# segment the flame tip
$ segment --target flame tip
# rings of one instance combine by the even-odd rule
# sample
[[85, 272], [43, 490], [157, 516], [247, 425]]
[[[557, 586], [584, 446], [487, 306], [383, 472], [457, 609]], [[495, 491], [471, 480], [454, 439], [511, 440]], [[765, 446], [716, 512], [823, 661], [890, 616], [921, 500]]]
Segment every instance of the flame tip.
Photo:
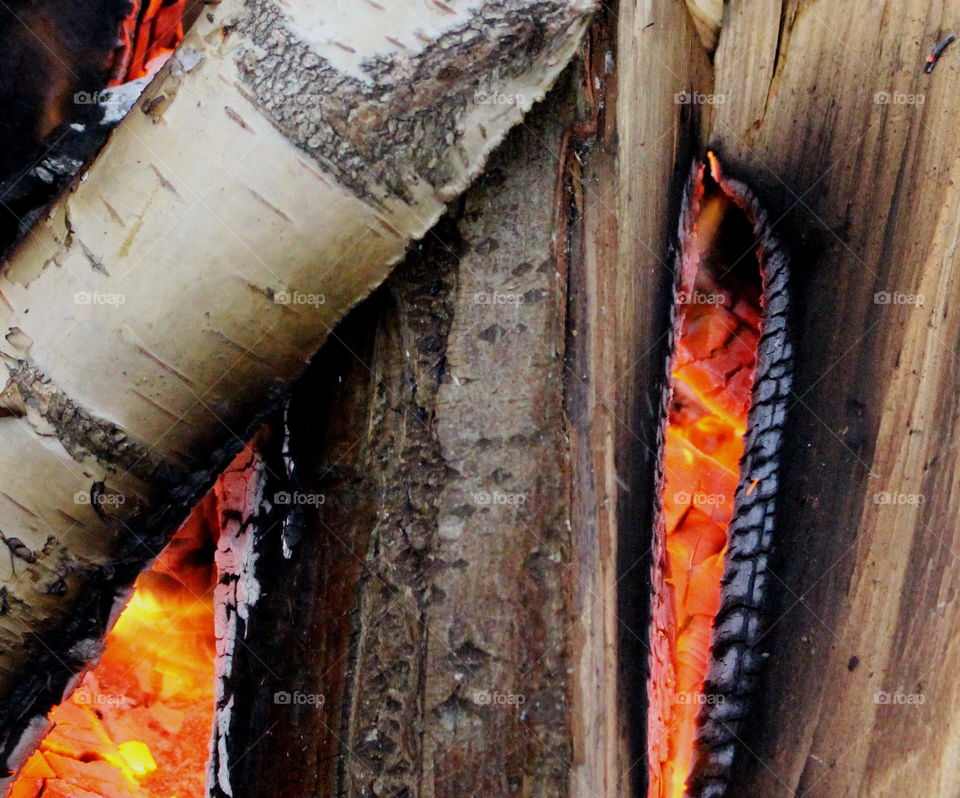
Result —
[[707, 150], [706, 157], [709, 164], [711, 177], [716, 181], [720, 181], [722, 177], [722, 168], [718, 156], [714, 150]]

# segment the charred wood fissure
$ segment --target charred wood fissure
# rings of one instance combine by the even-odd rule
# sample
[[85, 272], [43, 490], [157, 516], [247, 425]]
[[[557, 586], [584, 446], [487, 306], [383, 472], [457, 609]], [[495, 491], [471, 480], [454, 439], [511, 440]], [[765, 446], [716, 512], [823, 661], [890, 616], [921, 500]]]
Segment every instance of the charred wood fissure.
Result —
[[[696, 166], [686, 194], [678, 239], [674, 311], [678, 314], [669, 326], [669, 350], [674, 353], [680, 339], [680, 306], [697, 300], [683, 294], [691, 289], [684, 279], [693, 264], [725, 263], [725, 275], [742, 266], [745, 259], [760, 273], [760, 324], [748, 413], [731, 520], [727, 526], [718, 609], [713, 621], [707, 670], [701, 694], [710, 699], [699, 703], [692, 765], [685, 793], [693, 798], [719, 798], [729, 794], [738, 755], [742, 753], [740, 733], [759, 688], [760, 671], [766, 654], [757, 648], [765, 632], [771, 559], [774, 542], [782, 442], [792, 378], [792, 345], [790, 339], [788, 257], [758, 199], [746, 185], [725, 175], [712, 152], [707, 162]], [[735, 207], [724, 218], [739, 212], [745, 221], [740, 243], [726, 256], [712, 250], [719, 238], [711, 239], [706, 251], [695, 237], [711, 224], [702, 204], [705, 184]], [[677, 577], [665, 564], [665, 463], [661, 458], [655, 478], [662, 501], [655, 520], [655, 589], [666, 590], [665, 573], [675, 586]], [[651, 702], [662, 707], [664, 689], [683, 689], [658, 686], [656, 662], [669, 661], [674, 633], [662, 628], [656, 611], [651, 634]], [[659, 450], [665, 451], [668, 420], [676, 400], [672, 381], [674, 354], [668, 358], [662, 400]], [[671, 600], [659, 599], [658, 607], [671, 606]], [[653, 747], [651, 767], [657, 767]], [[661, 780], [659, 790], [667, 789]]]
[[729, 527], [720, 605], [714, 624], [712, 659], [705, 686], [706, 695], [723, 696], [723, 701], [704, 705], [699, 714], [698, 758], [694, 766], [691, 794], [703, 798], [718, 798], [727, 795], [737, 757], [746, 754], [741, 745], [741, 730], [759, 690], [759, 679], [766, 652], [759, 650], [769, 612], [771, 568], [776, 527], [784, 521], [778, 517], [778, 496], [788, 404], [793, 380], [789, 254], [772, 228], [771, 219], [749, 186], [715, 171], [714, 177], [724, 192], [741, 209], [752, 227], [756, 258], [761, 270], [762, 292], [761, 333], [748, 423], [735, 500], [735, 515]]
[[[270, 501], [270, 497], [286, 487], [278, 475], [281, 464], [279, 455], [280, 415], [269, 420], [247, 450], [241, 454], [221, 477], [215, 488], [219, 535], [216, 556], [218, 582], [215, 591], [217, 655], [216, 661], [215, 714], [207, 773], [208, 795], [212, 798], [242, 794], [232, 783], [231, 769], [239, 758], [232, 746], [241, 745], [248, 749], [274, 725], [262, 714], [252, 718], [243, 712], [246, 695], [259, 696], [272, 685], [249, 678], [251, 669], [238, 666], [256, 642], [248, 627], [261, 602], [289, 598], [282, 592], [262, 595], [260, 580], [265, 572], [277, 567], [278, 551], [281, 547], [279, 531], [288, 507]], [[265, 652], [276, 653], [269, 644], [275, 641], [265, 640]], [[263, 701], [256, 705], [266, 708], [270, 703]], [[259, 636], [266, 637], [265, 630], [258, 629]]]
[[[257, 572], [259, 596], [233, 654], [229, 709], [222, 739], [233, 795], [313, 794], [360, 795], [506, 795], [522, 789], [545, 798], [565, 792], [571, 759], [566, 637], [568, 534], [565, 518], [561, 424], [561, 362], [554, 346], [562, 324], [562, 289], [551, 253], [552, 206], [539, 200], [553, 195], [557, 149], [570, 112], [569, 94], [559, 89], [497, 153], [485, 174], [385, 284], [338, 328], [296, 390], [289, 408], [289, 454], [295, 458], [296, 486], [307, 497], [299, 541], [285, 558], [279, 516], [265, 516]], [[277, 448], [267, 459], [265, 500], [272, 504], [286, 467]]]

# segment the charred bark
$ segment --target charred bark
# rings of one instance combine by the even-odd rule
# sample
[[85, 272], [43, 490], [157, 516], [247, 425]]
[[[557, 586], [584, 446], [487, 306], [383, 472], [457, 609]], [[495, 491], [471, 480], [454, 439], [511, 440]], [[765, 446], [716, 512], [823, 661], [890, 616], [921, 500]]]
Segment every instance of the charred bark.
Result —
[[746, 437], [735, 498], [734, 515], [728, 530], [720, 606], [714, 621], [710, 665], [703, 692], [714, 701], [703, 706], [698, 716], [697, 756], [691, 776], [689, 794], [701, 798], [717, 798], [736, 793], [736, 785], [731, 783], [735, 758], [744, 756], [741, 734], [755, 712], [766, 653], [760, 646], [769, 626], [775, 588], [771, 566], [778, 532], [785, 520], [777, 514], [785, 430], [793, 377], [793, 310], [790, 300], [790, 258], [771, 225], [772, 220], [748, 187], [713, 168], [722, 190], [741, 208], [752, 228], [754, 252], [762, 279], [761, 330]]

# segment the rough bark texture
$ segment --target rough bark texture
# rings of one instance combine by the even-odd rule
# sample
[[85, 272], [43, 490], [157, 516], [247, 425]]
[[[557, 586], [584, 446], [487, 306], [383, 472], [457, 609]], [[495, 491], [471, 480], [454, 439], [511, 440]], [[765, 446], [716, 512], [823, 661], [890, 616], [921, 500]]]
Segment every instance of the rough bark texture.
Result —
[[[247, 688], [234, 690], [226, 742], [233, 795], [316, 794], [360, 795], [569, 795], [572, 745], [570, 649], [572, 618], [571, 539], [568, 510], [569, 466], [562, 420], [565, 281], [557, 269], [553, 237], [558, 157], [564, 128], [573, 119], [569, 91], [561, 91], [500, 149], [485, 175], [379, 293], [350, 315], [300, 384], [290, 409], [291, 455], [298, 460], [301, 491], [318, 499], [303, 516], [303, 535], [285, 559], [278, 524], [263, 531], [274, 540], [256, 566], [261, 593], [233, 659], [234, 676]], [[277, 704], [277, 692], [308, 698]]]
[[[957, 460], [955, 253], [960, 230], [960, 176], [951, 137], [960, 108], [954, 49], [926, 76], [922, 59], [959, 11], [957, 0], [887, 4], [746, 0], [728, 5], [713, 74], [686, 8], [675, 2], [648, 0], [620, 7], [617, 47], [594, 37], [580, 126], [561, 137], [566, 121], [554, 116], [516, 139], [516, 173], [500, 158], [490, 180], [407, 262], [407, 271], [345, 326], [290, 410], [305, 485], [326, 498], [283, 544], [289, 513], [265, 526], [263, 617], [299, 621], [246, 634], [235, 663], [247, 706], [234, 705], [226, 740], [237, 795], [300, 791], [411, 795], [532, 793], [612, 796], [644, 790], [643, 739], [649, 552], [658, 387], [665, 351], [669, 235], [678, 214], [680, 184], [701, 141], [714, 143], [771, 212], [771, 226], [795, 254], [799, 339], [780, 500], [784, 520], [772, 571], [779, 601], [771, 631], [756, 642], [751, 655], [771, 654], [759, 714], [744, 722], [734, 793], [745, 796], [913, 795], [955, 796], [960, 787], [957, 726], [960, 693], [951, 667], [960, 624], [954, 579]], [[493, 287], [505, 294], [547, 291], [541, 301], [480, 307], [470, 295]], [[555, 195], [537, 141], [555, 144], [562, 191]], [[484, 510], [475, 493], [537, 497]], [[91, 618], [109, 611], [106, 591], [89, 595]], [[277, 703], [276, 692], [324, 697], [309, 703]], [[83, 646], [60, 653], [72, 668], [92, 653]], [[681, 92], [708, 92], [713, 102], [676, 101]], [[271, 467], [284, 486], [289, 478], [282, 452]], [[10, 547], [18, 572], [32, 565], [18, 546]], [[615, 85], [616, 125], [603, 114]], [[11, 397], [8, 412], [31, 409], [23, 397]], [[526, 367], [521, 380], [508, 366], [520, 354]], [[544, 197], [556, 198], [557, 216], [543, 214]], [[514, 703], [484, 705], [484, 690]], [[15, 619], [25, 606], [4, 599]]]
[[[228, 0], [210, 7], [86, 176], [14, 254], [0, 279], [0, 368], [3, 385], [0, 436], [0, 523], [15, 565], [3, 575], [0, 635], [0, 762], [13, 771], [35, 742], [47, 708], [59, 700], [71, 677], [94, 655], [125, 588], [255, 428], [283, 386], [297, 377], [336, 321], [383, 279], [411, 241], [424, 234], [474, 175], [505, 132], [548, 87], [574, 51], [590, 10], [588, 1], [478, 3], [456, 11], [442, 4], [414, 14], [408, 9], [306, 2], [274, 3]], [[391, 27], [389, 39], [368, 35], [378, 24]]]

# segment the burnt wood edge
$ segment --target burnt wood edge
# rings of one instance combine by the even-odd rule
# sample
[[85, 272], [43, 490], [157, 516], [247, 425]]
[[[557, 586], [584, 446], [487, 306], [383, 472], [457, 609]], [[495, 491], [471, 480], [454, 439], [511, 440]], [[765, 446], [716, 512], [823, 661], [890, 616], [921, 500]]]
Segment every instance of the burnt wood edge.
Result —
[[[700, 105], [680, 105], [682, 135], [678, 142], [680, 150], [671, 173], [666, 220], [680, 219], [676, 230], [665, 229], [661, 250], [664, 264], [676, 264], [674, 270], [660, 268], [653, 290], [655, 320], [652, 328], [659, 337], [650, 350], [652, 379], [635, 383], [634, 388], [641, 396], [633, 428], [648, 433], [653, 447], [648, 460], [630, 470], [644, 488], [622, 493], [622, 518], [647, 520], [640, 536], [634, 523], [628, 523], [618, 542], [618, 583], [622, 585], [618, 598], [620, 667], [628, 706], [631, 762], [647, 761], [648, 767], [632, 767], [630, 773], [630, 796], [646, 796], [649, 790], [650, 774], [649, 751], [650, 731], [648, 727], [651, 670], [650, 654], [655, 643], [652, 635], [658, 567], [656, 546], [658, 527], [663, 521], [660, 504], [665, 478], [662, 454], [670, 405], [670, 380], [675, 347], [679, 283], [680, 243], [689, 232], [691, 187], [697, 176], [703, 144], [700, 135], [702, 125]], [[641, 579], [627, 578], [641, 558], [645, 564]], [[642, 557], [635, 552], [644, 550]]]
[[[233, 770], [276, 726], [277, 719], [269, 716], [270, 710], [276, 711], [278, 702], [276, 692], [284, 686], [274, 683], [278, 666], [271, 658], [271, 654], [281, 660], [289, 655], [282, 646], [276, 645], [259, 656], [246, 641], [254, 627], [272, 645], [277, 642], [271, 635], [275, 628], [278, 636], [291, 627], [292, 618], [282, 616], [276, 604], [285, 600], [284, 590], [278, 588], [288, 576], [290, 557], [285, 555], [282, 539], [284, 529], [299, 515], [293, 506], [275, 501], [279, 493], [293, 493], [294, 487], [284, 470], [283, 451], [289, 431], [286, 422], [290, 399], [286, 399], [282, 414], [278, 407], [263, 424], [252, 446], [261, 466], [249, 478], [256, 482], [259, 501], [242, 509], [238, 527], [227, 541], [226, 514], [236, 514], [238, 508], [217, 503], [221, 536], [217, 549], [239, 547], [245, 552], [234, 568], [217, 566], [218, 585], [231, 587], [225, 599], [216, 598], [218, 617], [214, 712], [206, 774], [206, 798], [234, 798], [255, 792], [254, 777], [246, 768]], [[256, 586], [256, 595], [242, 597], [239, 583], [248, 580]], [[250, 535], [249, 548], [243, 549], [241, 538]], [[277, 575], [269, 584], [264, 578], [269, 575]]]
[[742, 182], [725, 177], [715, 157], [710, 155], [711, 175], [719, 187], [744, 213], [753, 227], [762, 281], [761, 336], [746, 437], [724, 565], [720, 607], [714, 622], [711, 659], [703, 692], [711, 699], [702, 706], [698, 715], [697, 751], [689, 788], [690, 798], [721, 798], [728, 793], [738, 758], [744, 754], [742, 731], [745, 720], [754, 707], [766, 655], [757, 648], [766, 631], [771, 559], [777, 523], [776, 511], [785, 424], [793, 374], [793, 352], [790, 327], [789, 256], [783, 244], [772, 231], [769, 217], [752, 190]]

